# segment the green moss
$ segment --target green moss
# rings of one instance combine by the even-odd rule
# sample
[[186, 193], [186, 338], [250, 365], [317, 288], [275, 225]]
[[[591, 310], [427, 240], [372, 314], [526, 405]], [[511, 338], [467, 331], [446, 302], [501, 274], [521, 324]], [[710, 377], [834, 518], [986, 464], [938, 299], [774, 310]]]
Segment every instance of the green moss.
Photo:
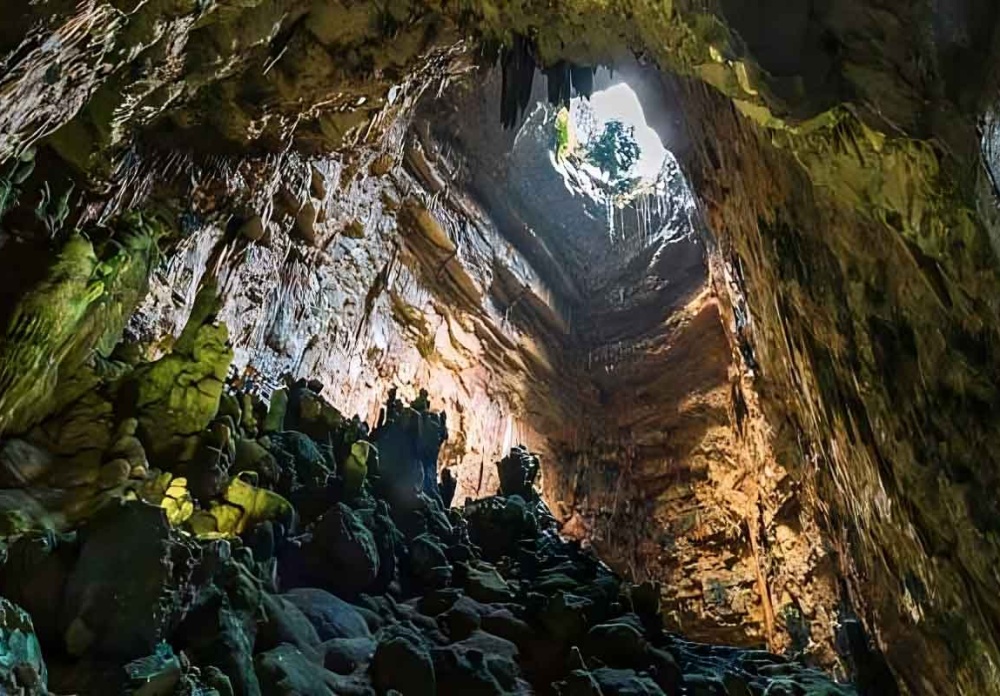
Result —
[[558, 113], [555, 120], [556, 142], [556, 151], [557, 159], [561, 161], [569, 157], [572, 152], [575, 139], [572, 132], [572, 124], [569, 111], [564, 107]]

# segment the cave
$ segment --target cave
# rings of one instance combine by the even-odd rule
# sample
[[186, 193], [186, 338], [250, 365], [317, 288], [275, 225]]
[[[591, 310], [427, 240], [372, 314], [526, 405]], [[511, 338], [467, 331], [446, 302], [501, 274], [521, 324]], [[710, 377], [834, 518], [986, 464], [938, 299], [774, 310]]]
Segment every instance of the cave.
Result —
[[632, 695], [1000, 695], [1000, 121], [1000, 12], [991, 0], [623, 0], [436, 2], [425, 0], [4, 0], [0, 53], [0, 695], [275, 696], [485, 694]]

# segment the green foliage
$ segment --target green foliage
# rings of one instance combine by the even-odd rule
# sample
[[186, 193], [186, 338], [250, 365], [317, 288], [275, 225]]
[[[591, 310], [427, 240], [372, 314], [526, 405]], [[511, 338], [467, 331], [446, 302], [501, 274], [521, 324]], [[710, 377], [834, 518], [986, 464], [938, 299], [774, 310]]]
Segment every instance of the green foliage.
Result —
[[635, 139], [634, 126], [628, 126], [618, 119], [606, 122], [602, 133], [588, 144], [586, 156], [587, 161], [598, 168], [607, 175], [613, 184], [625, 179], [638, 161], [641, 154], [641, 150]]
[[571, 153], [572, 147], [571, 123], [568, 109], [563, 108], [558, 112], [555, 123], [556, 129], [556, 149], [557, 159], [561, 161], [568, 157]]

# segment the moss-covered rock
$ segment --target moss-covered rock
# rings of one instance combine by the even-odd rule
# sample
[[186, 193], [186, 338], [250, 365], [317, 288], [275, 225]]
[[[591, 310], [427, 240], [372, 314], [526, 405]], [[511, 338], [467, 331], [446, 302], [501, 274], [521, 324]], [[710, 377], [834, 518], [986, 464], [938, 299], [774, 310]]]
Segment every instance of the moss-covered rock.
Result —
[[217, 301], [214, 287], [207, 286], [201, 292], [189, 322], [175, 344], [172, 352], [157, 361], [137, 368], [130, 379], [134, 382], [136, 395], [135, 410], [141, 438], [151, 459], [168, 467], [192, 458], [201, 434], [217, 414], [224, 385], [233, 356], [225, 324], [214, 324], [214, 306]]

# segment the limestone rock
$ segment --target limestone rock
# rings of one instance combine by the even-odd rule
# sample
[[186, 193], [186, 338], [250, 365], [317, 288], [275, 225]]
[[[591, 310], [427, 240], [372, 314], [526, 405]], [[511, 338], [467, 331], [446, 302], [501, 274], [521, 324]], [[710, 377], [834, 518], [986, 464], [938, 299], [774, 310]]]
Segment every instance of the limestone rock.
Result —
[[63, 626], [66, 648], [72, 655], [97, 655], [109, 658], [132, 659], [151, 654], [175, 626], [194, 597], [192, 577], [199, 555], [198, 549], [171, 530], [162, 509], [137, 501], [110, 508], [91, 521], [81, 533], [80, 556], [66, 583], [62, 605]]
[[255, 650], [265, 651], [283, 644], [295, 646], [300, 652], [314, 662], [322, 662], [320, 646], [321, 640], [309, 618], [293, 603], [283, 597], [265, 594], [262, 601], [263, 619], [258, 627]]
[[285, 644], [257, 656], [254, 662], [254, 669], [264, 694], [278, 696], [369, 696], [372, 690], [362, 681], [355, 681], [332, 673], [311, 661], [293, 646]]
[[350, 508], [341, 503], [332, 508], [315, 522], [300, 541], [300, 545], [287, 551], [282, 560], [286, 582], [292, 587], [318, 587], [326, 589], [342, 597], [351, 598], [366, 590], [376, 579], [379, 569], [379, 554], [373, 535]]
[[323, 644], [324, 656], [324, 665], [328, 670], [340, 674], [352, 674], [361, 670], [365, 670], [372, 661], [378, 644], [372, 637], [356, 637], [354, 638], [335, 638], [327, 641]]
[[47, 687], [47, 671], [38, 640], [35, 634], [30, 616], [21, 608], [4, 598], [0, 598], [0, 692], [28, 696], [45, 696], [48, 692]]
[[49, 472], [52, 465], [52, 456], [48, 451], [23, 440], [15, 438], [3, 442], [0, 446], [0, 486], [7, 488], [20, 488], [28, 486], [46, 476]]
[[354, 606], [334, 595], [321, 589], [304, 587], [289, 590], [283, 597], [296, 606], [312, 624], [316, 631], [320, 640], [367, 638], [371, 633], [365, 620]]
[[434, 664], [426, 648], [417, 641], [401, 637], [393, 637], [378, 643], [372, 664], [372, 673], [374, 684], [381, 694], [394, 689], [399, 692], [416, 696], [433, 696], [438, 692]]
[[[226, 327], [221, 325], [191, 323], [179, 339], [174, 351], [155, 362], [137, 369], [132, 378], [137, 386], [136, 408], [140, 435], [151, 457], [159, 461], [183, 461], [191, 458], [197, 445], [197, 437], [210, 423], [218, 411], [224, 383], [233, 356]], [[204, 309], [204, 317], [192, 316], [192, 323], [200, 318], [206, 322], [213, 314]], [[202, 304], [209, 303], [211, 299], [201, 299]]]

